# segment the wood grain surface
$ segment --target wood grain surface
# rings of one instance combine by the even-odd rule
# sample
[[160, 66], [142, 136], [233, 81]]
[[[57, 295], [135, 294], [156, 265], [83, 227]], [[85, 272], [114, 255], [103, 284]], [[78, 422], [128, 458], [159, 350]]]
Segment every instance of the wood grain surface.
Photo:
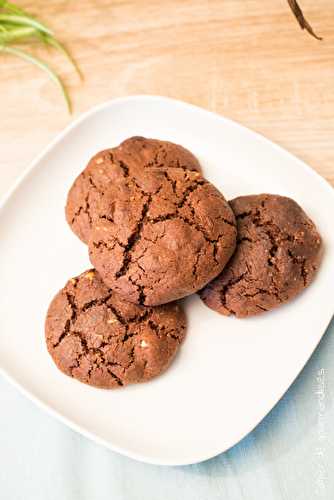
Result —
[[[59, 54], [35, 48], [34, 53], [49, 60], [64, 77], [73, 98], [74, 117], [94, 105], [115, 97], [141, 93], [164, 95], [188, 101], [231, 118], [263, 134], [306, 161], [334, 185], [334, 0], [298, 0], [308, 20], [324, 41], [319, 42], [300, 29], [285, 0], [15, 0], [51, 26], [79, 62], [86, 79], [82, 84]], [[333, 431], [334, 322], [306, 367], [285, 396], [260, 425], [234, 448], [212, 460], [189, 467], [155, 467], [139, 463], [113, 453], [79, 436], [43, 413], [0, 377], [0, 463], [1, 498], [32, 500], [83, 500], [116, 498], [122, 500], [202, 500], [206, 499], [243, 500], [331, 500], [334, 496], [334, 476], [331, 472], [334, 461]], [[0, 196], [47, 143], [72, 120], [56, 87], [36, 68], [0, 52]], [[323, 374], [324, 398], [320, 399], [319, 373]]]
[[[78, 60], [86, 79], [82, 84], [61, 55], [43, 48], [32, 48], [35, 54], [48, 59], [63, 76], [70, 89], [74, 105], [74, 116], [107, 99], [136, 93], [166, 95], [193, 103], [231, 118], [263, 134], [303, 159], [334, 185], [334, 2], [330, 0], [299, 0], [304, 12], [316, 32], [324, 38], [319, 42], [300, 29], [285, 0], [128, 0], [66, 0], [31, 1], [21, 0], [20, 4], [49, 24]], [[74, 117], [68, 115], [59, 91], [41, 71], [18, 59], [0, 53], [0, 89], [1, 98], [0, 118], [1, 173], [0, 195], [31, 160]]]

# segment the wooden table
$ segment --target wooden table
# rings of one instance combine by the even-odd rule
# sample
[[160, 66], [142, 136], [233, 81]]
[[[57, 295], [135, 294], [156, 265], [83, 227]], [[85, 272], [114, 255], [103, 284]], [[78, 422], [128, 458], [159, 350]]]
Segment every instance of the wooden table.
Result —
[[[300, 0], [307, 18], [324, 40], [319, 42], [300, 30], [285, 0], [50, 0], [17, 1], [33, 12], [40, 12], [73, 52], [85, 75], [85, 83], [80, 83], [66, 61], [58, 54], [47, 55], [64, 77], [71, 91], [76, 116], [96, 104], [115, 97], [141, 93], [160, 94], [182, 99], [225, 115], [263, 134], [303, 158], [334, 185], [334, 0]], [[4, 498], [84, 500], [94, 498], [132, 500], [203, 499], [246, 500], [329, 500], [334, 490], [334, 477], [331, 473], [334, 456], [332, 424], [334, 417], [333, 377], [334, 324], [299, 377], [282, 400], [255, 430], [231, 450], [203, 464], [178, 468], [157, 467], [141, 464], [112, 453], [74, 433], [36, 408], [0, 377], [0, 448], [3, 465], [0, 469], [1, 494]], [[0, 152], [0, 196], [33, 158], [73, 117], [69, 116], [59, 92], [38, 69], [0, 53]], [[324, 400], [320, 400], [319, 375], [327, 387]], [[319, 422], [325, 427], [325, 440], [319, 433]], [[36, 55], [45, 56], [45, 50], [35, 50]]]
[[[300, 4], [316, 32], [325, 38], [319, 42], [300, 29], [285, 0], [124, 0], [48, 0], [20, 1], [32, 13], [42, 13], [42, 17], [68, 46], [80, 64], [86, 80], [81, 83], [61, 55], [36, 48], [35, 54], [48, 59], [63, 76], [70, 89], [74, 104], [74, 116], [105, 100], [130, 94], [146, 93], [165, 95], [185, 100], [227, 116], [263, 134], [302, 158], [334, 184], [334, 2], [330, 0], [300, 0]], [[60, 130], [71, 121], [57, 88], [37, 69], [18, 59], [1, 54], [0, 72], [1, 118], [0, 124], [1, 172], [0, 195], [4, 192], [22, 170]]]

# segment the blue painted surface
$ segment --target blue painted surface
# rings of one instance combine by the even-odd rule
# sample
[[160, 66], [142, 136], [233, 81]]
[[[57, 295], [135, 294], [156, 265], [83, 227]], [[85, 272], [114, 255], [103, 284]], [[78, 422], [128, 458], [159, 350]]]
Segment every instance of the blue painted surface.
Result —
[[285, 396], [255, 430], [232, 449], [209, 461], [196, 465], [180, 467], [162, 467], [143, 464], [113, 453], [85, 439], [42, 412], [22, 396], [4, 380], [0, 379], [0, 497], [4, 500], [110, 500], [214, 500], [218, 499], [235, 500], [332, 500], [334, 496], [334, 404], [334, 320], [318, 348], [303, 371]]

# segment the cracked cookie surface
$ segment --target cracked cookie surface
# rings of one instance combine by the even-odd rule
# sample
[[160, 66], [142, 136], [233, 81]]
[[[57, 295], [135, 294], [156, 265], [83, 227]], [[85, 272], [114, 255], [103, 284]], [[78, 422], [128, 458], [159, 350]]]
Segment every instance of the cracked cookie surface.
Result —
[[87, 166], [74, 182], [69, 192], [65, 211], [67, 221], [73, 231], [83, 242], [87, 243], [89, 238], [92, 224], [99, 202], [109, 183], [116, 183], [123, 177], [124, 173], [141, 168], [179, 168], [194, 171], [200, 171], [200, 164], [191, 152], [179, 145], [164, 141], [139, 137], [132, 137], [122, 142], [118, 147], [99, 152], [90, 160]]
[[220, 275], [203, 289], [199, 293], [205, 304], [214, 310], [225, 315], [233, 314], [240, 318], [250, 316], [270, 310], [290, 300], [311, 283], [321, 261], [321, 238], [315, 226], [298, 204], [290, 198], [275, 195], [264, 194], [239, 197], [229, 202], [236, 216], [238, 233], [237, 248], [229, 263]]
[[141, 169], [134, 178], [130, 173], [120, 184], [110, 186], [110, 192], [106, 192], [99, 209], [99, 217], [93, 225], [89, 247], [90, 260], [101, 276], [105, 283], [131, 302], [148, 305], [156, 305], [169, 302], [196, 292], [221, 272], [234, 250], [236, 239], [236, 223], [232, 210], [221, 193], [197, 172], [175, 168], [163, 170], [145, 170]]
[[130, 384], [148, 381], [165, 371], [177, 352], [185, 336], [186, 323], [184, 313], [178, 304], [174, 303], [153, 308], [127, 303], [116, 293], [106, 287], [95, 270], [90, 270], [68, 281], [66, 285], [55, 297], [51, 303], [47, 315], [45, 329], [47, 348], [55, 363], [62, 372], [84, 383], [101, 388], [117, 388]]
[[188, 150], [182, 146], [168, 141], [164, 141], [155, 139], [151, 139], [139, 136], [134, 136], [122, 142], [118, 147], [118, 151], [122, 156], [124, 161], [130, 166], [145, 168], [179, 168], [188, 170], [201, 172], [201, 167], [196, 157]]

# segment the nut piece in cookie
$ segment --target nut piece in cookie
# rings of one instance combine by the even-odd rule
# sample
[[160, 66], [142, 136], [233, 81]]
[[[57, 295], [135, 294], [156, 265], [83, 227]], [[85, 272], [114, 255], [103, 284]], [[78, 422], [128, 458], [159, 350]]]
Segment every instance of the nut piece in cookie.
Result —
[[210, 183], [197, 172], [175, 168], [165, 170], [145, 169], [137, 173], [135, 177], [130, 173], [125, 182], [110, 187], [110, 191], [106, 192], [99, 209], [99, 216], [94, 223], [89, 244], [90, 260], [106, 284], [131, 302], [148, 305], [157, 305], [175, 300], [196, 292], [220, 273], [231, 256], [235, 248], [236, 238], [236, 225], [233, 213], [223, 195]]
[[133, 137], [124, 141], [117, 147], [98, 152], [90, 161], [87, 166], [74, 182], [68, 194], [65, 212], [67, 221], [72, 230], [84, 243], [88, 242], [93, 221], [95, 217], [99, 202], [110, 182], [117, 184], [120, 180], [128, 176], [130, 171], [134, 169], [153, 168], [179, 168], [194, 171], [200, 171], [200, 164], [191, 152], [179, 145], [164, 141], [139, 137]]
[[230, 204], [236, 216], [238, 233], [237, 248], [232, 258], [221, 274], [200, 292], [200, 296], [207, 306], [224, 315], [233, 314], [240, 318], [250, 316], [270, 310], [292, 299], [312, 282], [321, 260], [321, 238], [314, 224], [295, 201], [289, 198], [276, 195], [263, 194], [239, 197], [231, 201]]
[[56, 365], [62, 372], [87, 384], [106, 389], [121, 387], [133, 383], [145, 382], [159, 375], [167, 369], [184, 339], [186, 324], [184, 313], [178, 304], [174, 303], [154, 308], [127, 303], [116, 293], [107, 288], [95, 270], [90, 270], [68, 281], [66, 285], [55, 297], [51, 303], [47, 315], [45, 329], [47, 348]]

